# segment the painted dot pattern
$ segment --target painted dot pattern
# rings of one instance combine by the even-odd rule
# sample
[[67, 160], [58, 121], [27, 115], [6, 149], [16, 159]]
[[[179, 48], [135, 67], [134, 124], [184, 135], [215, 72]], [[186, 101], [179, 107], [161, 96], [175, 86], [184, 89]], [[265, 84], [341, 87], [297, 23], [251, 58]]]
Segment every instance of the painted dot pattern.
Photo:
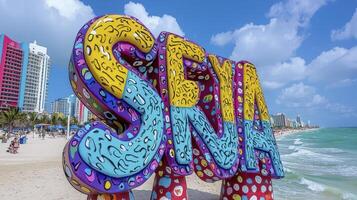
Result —
[[187, 186], [185, 176], [175, 176], [171, 173], [170, 168], [166, 168], [161, 161], [159, 168], [158, 166], [158, 169], [155, 178], [152, 192], [151, 196], [151, 200], [186, 200], [188, 199], [187, 192]]
[[[255, 72], [254, 66], [245, 61], [235, 62], [216, 55], [214, 67], [208, 60], [208, 56], [200, 46], [192, 42], [187, 46], [187, 40], [166, 32], [161, 33], [156, 41], [141, 23], [134, 18], [113, 15], [95, 18], [83, 26], [76, 38], [69, 66], [70, 83], [76, 94], [81, 100], [104, 124], [98, 121], [88, 125], [76, 133], [66, 146], [63, 157], [63, 169], [70, 184], [78, 190], [89, 195], [87, 199], [134, 199], [130, 190], [142, 184], [154, 173], [156, 174], [152, 199], [168, 199], [187, 200], [187, 188], [185, 177], [194, 171], [199, 178], [207, 182], [213, 182], [223, 179], [221, 199], [251, 199], [268, 200], [273, 198], [271, 178], [282, 177], [281, 165], [276, 172], [273, 167], [280, 163], [279, 153], [274, 158], [268, 153], [253, 146], [248, 150], [247, 129], [256, 130], [261, 132], [267, 128], [263, 123], [268, 116], [261, 90], [256, 99], [254, 91], [246, 94], [245, 65], [251, 66], [249, 72]], [[130, 169], [129, 162], [145, 162], [145, 165], [136, 166], [130, 172], [118, 173], [113, 170], [103, 167], [106, 160], [100, 156], [83, 161], [81, 144], [89, 150], [100, 142], [83, 141], [88, 132], [100, 129], [103, 136], [98, 139], [111, 141], [117, 139], [129, 142], [127, 146], [116, 145], [117, 151], [108, 151], [112, 155], [116, 152], [125, 151], [137, 143], [151, 141], [152, 137], [139, 137], [141, 129], [149, 121], [154, 126], [159, 122], [163, 123], [164, 135], [157, 142], [155, 154], [148, 159], [136, 160], [131, 159], [139, 154], [132, 153], [122, 164], [118, 160], [118, 165]], [[194, 127], [188, 127], [189, 134], [175, 133], [173, 123], [173, 105], [184, 106], [197, 105], [196, 113], [202, 113], [207, 119], [205, 125], [211, 126], [203, 132], [219, 135], [213, 140], [204, 140]], [[106, 35], [87, 30], [99, 19], [104, 23], [111, 23], [114, 18], [129, 22], [141, 27], [145, 32], [135, 32], [138, 27], [128, 27], [136, 38], [132, 41], [116, 42], [109, 40], [110, 48], [97, 49], [96, 45], [102, 45], [101, 39]], [[161, 106], [162, 116], [159, 121], [141, 118], [144, 114], [129, 101], [124, 100], [131, 96], [134, 103], [143, 105], [148, 96], [132, 95], [141, 83], [145, 91], [149, 90], [158, 95], [161, 101], [152, 101], [143, 109]], [[175, 71], [181, 74], [181, 79], [175, 82], [175, 86], [185, 83], [191, 87], [191, 92], [185, 91], [188, 87], [182, 84], [173, 96], [170, 80], [176, 77], [167, 74], [173, 71], [167, 68], [168, 63], [174, 61], [181, 66], [174, 65]], [[95, 62], [100, 56], [94, 55], [91, 68], [84, 54], [91, 55], [95, 50], [98, 55], [103, 55], [112, 61], [112, 66], [105, 66], [106, 62]], [[177, 50], [166, 50], [174, 45], [167, 45], [168, 38], [173, 38], [180, 43], [179, 49], [184, 51], [174, 59], [170, 55]], [[212, 149], [210, 145], [219, 141], [229, 141], [224, 138], [227, 120], [231, 122], [230, 141], [217, 146]], [[177, 151], [181, 141], [176, 141], [182, 136], [185, 142], [184, 151]], [[116, 70], [119, 65], [116, 81], [111, 82], [112, 74], [109, 69]], [[89, 48], [85, 41], [95, 37], [97, 43]], [[224, 66], [232, 68], [232, 72], [216, 70]], [[251, 126], [247, 128], [245, 114], [251, 118]], [[120, 23], [117, 27], [121, 34], [127, 34]], [[98, 74], [92, 72], [99, 66], [102, 71]], [[220, 81], [226, 84], [221, 88]], [[108, 25], [107, 29], [116, 29]], [[130, 83], [132, 87], [123, 87]], [[206, 138], [211, 138], [212, 134], [208, 134]], [[254, 88], [259, 87], [259, 84], [254, 84]], [[229, 164], [221, 162], [228, 160]], [[147, 151], [139, 148], [138, 151]], [[231, 84], [229, 79], [234, 79]], [[153, 136], [158, 132], [153, 131]], [[270, 138], [270, 142], [276, 139]]]
[[262, 200], [273, 200], [273, 190], [271, 178], [272, 178], [271, 174], [267, 173], [264, 165], [264, 161], [259, 160], [259, 167], [260, 171], [258, 173], [238, 172], [236, 176], [223, 180], [222, 184], [221, 193], [221, 198], [229, 200], [255, 200], [253, 199]]

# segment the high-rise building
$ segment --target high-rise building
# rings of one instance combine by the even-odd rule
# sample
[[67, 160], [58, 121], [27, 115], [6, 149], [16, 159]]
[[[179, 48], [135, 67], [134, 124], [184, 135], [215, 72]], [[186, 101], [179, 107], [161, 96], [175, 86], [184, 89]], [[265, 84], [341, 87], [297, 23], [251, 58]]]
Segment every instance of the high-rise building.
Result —
[[291, 128], [298, 128], [299, 126], [299, 122], [298, 124], [297, 120], [289, 119], [285, 120], [287, 121], [286, 126], [286, 127]]
[[287, 127], [288, 125], [288, 121], [285, 115], [286, 114], [280, 113], [275, 114], [277, 115], [272, 115], [273, 120], [274, 122], [274, 126], [277, 127]]
[[272, 116], [270, 116], [270, 122], [272, 127], [276, 126], [275, 125], [275, 124], [274, 120]]
[[14, 41], [7, 36], [3, 34], [0, 37], [0, 110], [8, 109], [10, 107], [18, 107], [20, 94], [21, 78], [22, 72], [23, 58], [24, 56], [22, 47], [20, 43]]
[[300, 128], [302, 125], [301, 121], [302, 123], [300, 115], [297, 115], [296, 120], [297, 123]]
[[68, 98], [60, 98], [51, 103], [52, 111], [52, 113], [61, 113], [65, 115], [66, 116], [68, 115], [69, 111], [69, 107]]
[[75, 114], [75, 106], [76, 102], [74, 97], [72, 94], [71, 96], [57, 99], [53, 102], [51, 104], [51, 112], [54, 113], [61, 113], [67, 117], [70, 111], [71, 116], [74, 116]]
[[33, 43], [19, 43], [12, 40], [7, 35], [0, 35], [0, 111], [12, 107], [18, 107], [24, 111], [39, 112], [43, 112], [45, 108], [45, 104], [47, 95], [47, 91], [50, 63], [50, 58], [47, 54], [47, 48], [37, 45], [36, 41]]
[[91, 116], [91, 111], [89, 111], [83, 103], [77, 98], [76, 98], [75, 115], [75, 116], [77, 119], [79, 124], [83, 124], [89, 121], [89, 117]]
[[47, 54], [47, 48], [42, 46], [38, 45], [36, 41], [28, 45], [29, 52], [28, 53], [28, 59], [27, 70], [25, 79], [25, 83], [23, 103], [23, 111], [37, 112], [44, 113], [48, 89], [48, 82], [50, 66], [50, 58]]

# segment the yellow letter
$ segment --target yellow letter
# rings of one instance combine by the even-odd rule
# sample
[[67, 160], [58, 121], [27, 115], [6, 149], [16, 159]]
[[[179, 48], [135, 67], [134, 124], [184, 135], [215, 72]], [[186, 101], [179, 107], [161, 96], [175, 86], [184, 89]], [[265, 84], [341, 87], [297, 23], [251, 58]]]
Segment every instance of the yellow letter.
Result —
[[117, 42], [129, 42], [145, 53], [149, 52], [152, 48], [155, 40], [151, 34], [150, 31], [133, 19], [125, 16], [115, 15], [107, 15], [96, 20], [96, 22], [90, 26], [86, 34], [84, 45], [86, 62], [95, 79], [108, 91], [118, 98], [122, 98], [122, 96], [127, 77], [128, 71], [124, 66], [115, 59], [112, 49]]
[[203, 62], [205, 54], [204, 50], [199, 46], [193, 43], [189, 42], [178, 36], [170, 34], [167, 39], [166, 51], [167, 59], [168, 80], [169, 94], [171, 105], [182, 107], [190, 107], [195, 106], [198, 101], [199, 95], [199, 90], [198, 85], [194, 81], [186, 80], [184, 72], [183, 59], [184, 57], [192, 60], [199, 63]]
[[254, 65], [253, 65], [249, 63], [244, 63], [244, 96], [244, 119], [247, 120], [253, 120], [254, 118], [254, 109], [255, 101], [256, 101], [260, 115], [260, 119], [265, 121], [269, 121], [269, 116], [267, 108], [259, 81]]
[[228, 121], [234, 123], [234, 116], [233, 99], [233, 95], [232, 90], [233, 92], [232, 81], [232, 64], [230, 60], [225, 60], [221, 66], [219, 62], [215, 55], [208, 55], [210, 62], [218, 77], [220, 86], [220, 99], [222, 111], [222, 113], [224, 121]]

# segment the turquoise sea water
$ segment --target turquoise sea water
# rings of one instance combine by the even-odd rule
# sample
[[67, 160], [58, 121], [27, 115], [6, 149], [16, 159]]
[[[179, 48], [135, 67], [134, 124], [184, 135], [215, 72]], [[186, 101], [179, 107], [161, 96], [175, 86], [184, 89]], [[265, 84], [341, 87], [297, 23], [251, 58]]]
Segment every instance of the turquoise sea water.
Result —
[[275, 199], [280, 200], [305, 200], [309, 199], [320, 200], [357, 200], [357, 128], [323, 128], [315, 130], [304, 132], [297, 134], [283, 136], [277, 139], [279, 149], [281, 153], [281, 157], [284, 165], [286, 175], [284, 179], [274, 181], [274, 191]]

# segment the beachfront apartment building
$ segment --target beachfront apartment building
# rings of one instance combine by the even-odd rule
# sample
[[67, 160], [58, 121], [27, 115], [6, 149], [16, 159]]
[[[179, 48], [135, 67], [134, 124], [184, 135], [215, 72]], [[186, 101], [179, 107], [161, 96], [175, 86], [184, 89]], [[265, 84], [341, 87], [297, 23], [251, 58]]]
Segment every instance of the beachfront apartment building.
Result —
[[297, 115], [296, 120], [296, 121], [298, 125], [298, 127], [302, 127], [302, 121], [300, 115]]
[[76, 97], [75, 100], [76, 98], [75, 110], [75, 114], [74, 114], [77, 119], [79, 124], [83, 124], [87, 122], [91, 119], [92, 114], [90, 110]]
[[290, 119], [283, 113], [278, 113], [275, 115], [271, 115], [270, 120], [272, 127], [281, 128], [303, 128], [320, 127], [317, 125], [311, 125], [310, 120], [306, 123], [303, 122], [300, 116], [301, 115], [297, 115], [296, 119]]
[[274, 124], [272, 125], [275, 127], [287, 127], [288, 123], [286, 115], [283, 113], [278, 113], [275, 115], [270, 116], [272, 117], [272, 120]]
[[24, 99], [23, 104], [21, 107], [25, 112], [36, 112], [41, 113], [45, 111], [45, 106], [48, 90], [48, 83], [50, 66], [51, 64], [50, 57], [47, 53], [47, 48], [42, 46], [38, 45], [36, 41], [29, 44], [28, 61], [26, 72]]
[[70, 116], [74, 117], [75, 116], [76, 102], [76, 98], [74, 95], [70, 95], [70, 96], [57, 99], [51, 103], [51, 113], [61, 113], [65, 116], [68, 116], [70, 112]]
[[51, 113], [61, 113], [65, 116], [68, 116], [68, 113], [71, 112], [71, 116], [76, 118], [77, 119], [79, 124], [83, 124], [89, 121], [94, 117], [90, 110], [75, 96], [73, 95], [68, 96], [70, 97], [66, 97], [57, 99], [51, 103]]
[[22, 71], [24, 56], [24, 51], [21, 44], [11, 39], [7, 36], [1, 33], [0, 38], [0, 110], [4, 110], [10, 107], [18, 107], [19, 99], [21, 91], [20, 92], [21, 85]]
[[51, 103], [51, 107], [52, 113], [62, 113], [63, 115], [68, 116], [70, 103], [68, 101], [68, 97], [64, 97], [66, 98], [61, 98], [57, 99], [53, 102]]
[[19, 107], [22, 111], [31, 112], [37, 112], [41, 113], [44, 112], [45, 104], [47, 96], [48, 81], [50, 66], [50, 58], [47, 54], [47, 48], [37, 45], [36, 41], [32, 43], [19, 43], [11, 39], [6, 34], [1, 34], [0, 37], [0, 110], [4, 110], [10, 107]]

